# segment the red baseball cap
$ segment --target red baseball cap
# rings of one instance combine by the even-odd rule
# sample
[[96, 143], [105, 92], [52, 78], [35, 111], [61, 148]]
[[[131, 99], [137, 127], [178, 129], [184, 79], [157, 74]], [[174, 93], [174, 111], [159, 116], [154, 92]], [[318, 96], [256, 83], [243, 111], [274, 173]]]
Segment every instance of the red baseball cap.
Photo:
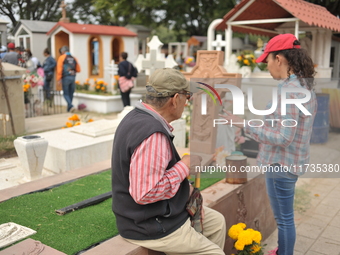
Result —
[[8, 44], [7, 48], [10, 49], [15, 49], [15, 44], [13, 43], [8, 43]]
[[259, 63], [261, 62], [266, 63], [266, 59], [270, 52], [272, 52], [296, 48], [300, 48], [300, 45], [294, 45], [294, 41], [298, 41], [296, 37], [292, 34], [281, 34], [274, 37], [270, 40], [269, 41], [266, 46], [264, 52], [260, 57], [256, 59], [256, 62]]

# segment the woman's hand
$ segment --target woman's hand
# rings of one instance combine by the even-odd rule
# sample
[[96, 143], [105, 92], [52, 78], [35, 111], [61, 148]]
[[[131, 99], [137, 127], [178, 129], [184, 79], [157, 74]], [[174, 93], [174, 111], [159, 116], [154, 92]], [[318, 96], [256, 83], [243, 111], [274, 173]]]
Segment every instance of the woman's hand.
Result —
[[221, 117], [222, 117], [228, 121], [228, 124], [232, 124], [232, 125], [240, 128], [244, 128], [246, 121], [240, 117], [234, 115], [230, 112], [225, 110], [223, 110], [225, 114], [224, 115], [220, 114], [218, 115]]

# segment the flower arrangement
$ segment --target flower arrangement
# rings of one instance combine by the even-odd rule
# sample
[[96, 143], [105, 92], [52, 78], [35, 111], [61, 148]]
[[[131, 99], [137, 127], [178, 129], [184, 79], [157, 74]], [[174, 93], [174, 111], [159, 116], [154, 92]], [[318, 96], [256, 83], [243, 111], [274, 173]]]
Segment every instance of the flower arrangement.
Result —
[[242, 223], [238, 223], [238, 224], [231, 226], [228, 232], [229, 237], [230, 237], [234, 240], [236, 240], [234, 244], [234, 246], [238, 251], [237, 255], [263, 255], [264, 253], [262, 250], [261, 243], [262, 237], [261, 233], [250, 228], [246, 229], [246, 224]]
[[44, 84], [43, 73], [41, 74], [40, 72], [36, 71], [31, 72], [27, 70], [27, 73], [23, 75], [23, 80], [25, 84], [30, 84], [31, 88], [33, 88], [38, 85], [42, 85], [41, 86]]
[[62, 129], [67, 128], [68, 128], [80, 125], [83, 123], [93, 122], [93, 119], [89, 118], [87, 114], [84, 118], [80, 118], [77, 114], [75, 114], [68, 118], [68, 120], [69, 120], [63, 128], [62, 126]]
[[113, 86], [114, 91], [118, 91], [118, 81], [120, 76], [118, 75], [114, 75], [114, 79], [115, 79]]
[[82, 84], [81, 83], [78, 79], [75, 83], [76, 83], [76, 90], [80, 90], [79, 91], [83, 90], [88, 91], [90, 86], [89, 79], [85, 79], [87, 80]]
[[107, 93], [107, 83], [102, 80], [98, 80], [100, 81], [95, 81], [94, 87], [95, 85], [95, 91], [98, 92]]
[[31, 90], [31, 85], [28, 83], [27, 83], [23, 85], [24, 99], [24, 103], [26, 104], [30, 103], [29, 96], [30, 98]]
[[253, 53], [249, 51], [243, 51], [237, 58], [237, 63], [238, 63], [240, 67], [247, 66], [251, 67], [252, 71], [256, 66], [256, 61], [255, 57]]
[[190, 56], [189, 56], [185, 58], [184, 62], [186, 65], [190, 67], [194, 67], [196, 63], [194, 60], [194, 57]]

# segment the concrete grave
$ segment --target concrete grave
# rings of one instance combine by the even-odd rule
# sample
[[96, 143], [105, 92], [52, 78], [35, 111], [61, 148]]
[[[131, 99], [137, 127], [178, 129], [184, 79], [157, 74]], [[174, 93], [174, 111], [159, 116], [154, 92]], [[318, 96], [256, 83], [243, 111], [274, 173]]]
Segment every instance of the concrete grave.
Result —
[[[97, 126], [102, 127], [96, 131], [91, 124], [89, 128], [83, 127], [92, 123], [82, 124], [84, 126], [77, 130], [76, 127], [40, 133], [41, 136], [48, 140], [49, 144], [46, 154], [44, 169], [57, 173], [69, 171], [79, 168], [85, 167], [95, 163], [110, 159], [112, 152], [112, 143], [114, 136], [114, 132], [110, 133], [117, 125], [116, 120], [100, 122]], [[105, 123], [105, 125], [99, 125]]]
[[14, 243], [27, 237], [36, 233], [36, 231], [31, 229], [12, 222], [8, 222], [10, 223], [5, 223], [0, 225], [0, 248], [2, 248]]
[[119, 124], [120, 120], [109, 120], [104, 119], [96, 121], [90, 123], [86, 123], [86, 125], [82, 125], [76, 126], [71, 129], [71, 132], [75, 132], [76, 133], [93, 137], [97, 137], [107, 135], [114, 134]]
[[8, 248], [2, 251], [0, 251], [0, 255], [10, 255], [8, 254], [15, 255], [66, 255], [66, 254], [48, 246], [43, 244], [39, 241], [34, 240], [30, 238], [27, 239]]

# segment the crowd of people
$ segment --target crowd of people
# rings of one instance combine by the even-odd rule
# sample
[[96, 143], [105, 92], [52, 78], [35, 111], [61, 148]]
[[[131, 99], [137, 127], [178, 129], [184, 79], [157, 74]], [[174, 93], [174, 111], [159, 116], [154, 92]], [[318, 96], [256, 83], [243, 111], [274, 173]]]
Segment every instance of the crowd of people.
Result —
[[70, 54], [68, 46], [64, 46], [59, 49], [61, 55], [57, 61], [52, 57], [49, 48], [44, 49], [43, 53], [45, 58], [41, 65], [41, 63], [38, 58], [33, 55], [30, 49], [24, 49], [21, 47], [15, 47], [15, 44], [11, 42], [7, 46], [0, 46], [0, 60], [5, 63], [9, 63], [15, 65], [26, 68], [28, 73], [43, 77], [43, 83], [44, 99], [51, 100], [51, 91], [53, 87], [54, 76], [56, 71], [56, 86], [63, 90], [63, 95], [67, 104], [67, 112], [73, 112], [76, 110], [72, 103], [73, 96], [75, 89], [75, 77], [77, 72], [80, 72], [80, 66], [77, 60]]

